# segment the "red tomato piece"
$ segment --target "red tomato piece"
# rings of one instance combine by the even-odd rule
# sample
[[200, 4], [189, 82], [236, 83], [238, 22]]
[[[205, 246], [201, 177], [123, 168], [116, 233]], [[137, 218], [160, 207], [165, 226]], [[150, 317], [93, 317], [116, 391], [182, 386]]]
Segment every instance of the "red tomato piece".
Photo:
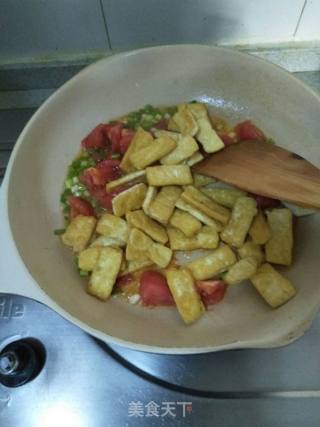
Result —
[[132, 140], [135, 133], [135, 132], [129, 129], [122, 129], [120, 142], [119, 143], [120, 153], [123, 154], [126, 152]]
[[102, 185], [104, 185], [108, 182], [118, 179], [122, 174], [120, 167], [120, 162], [121, 161], [117, 160], [107, 159], [109, 160], [104, 160], [100, 162], [97, 164], [97, 168], [101, 175], [104, 181]]
[[131, 283], [134, 279], [133, 275], [130, 273], [123, 275], [117, 278], [115, 285], [116, 290], [122, 291], [125, 286]]
[[171, 305], [175, 304], [171, 293], [166, 280], [164, 276], [158, 272], [152, 270], [143, 272], [140, 278], [140, 286], [139, 291], [143, 305], [148, 306]]
[[120, 152], [120, 146], [121, 132], [123, 127], [123, 123], [114, 123], [116, 124], [109, 125], [106, 131], [109, 138], [111, 142], [111, 148], [113, 153], [117, 153]]
[[272, 209], [277, 207], [280, 205], [280, 201], [276, 199], [271, 198], [255, 194], [251, 194], [252, 197], [254, 197], [257, 203], [257, 207], [258, 207], [261, 209]]
[[92, 148], [96, 149], [101, 148], [105, 148], [107, 147], [109, 142], [108, 140], [108, 136], [106, 133], [106, 125], [102, 124], [100, 124], [97, 126], [82, 140], [81, 145], [83, 148], [88, 149]]
[[69, 220], [72, 221], [76, 216], [80, 215], [80, 212], [76, 209], [74, 207], [70, 206], [69, 216]]
[[222, 140], [225, 146], [231, 145], [238, 142], [236, 134], [233, 136], [227, 133], [218, 133], [219, 136]]
[[248, 140], [265, 141], [265, 136], [263, 132], [249, 120], [239, 123], [235, 128], [235, 130], [238, 140], [242, 141], [243, 140]]
[[154, 128], [161, 130], [168, 130], [168, 119], [163, 118], [158, 121], [158, 122], [153, 125]]
[[215, 304], [221, 301], [225, 294], [227, 287], [226, 283], [220, 280], [209, 280], [207, 281], [200, 281], [196, 282], [196, 285], [201, 297], [203, 302], [206, 306]]
[[71, 211], [70, 216], [73, 215], [73, 217], [80, 214], [80, 215], [89, 216], [95, 216], [95, 213], [93, 208], [90, 203], [86, 200], [79, 197], [71, 196], [69, 196], [68, 201], [69, 204], [71, 208]]
[[79, 178], [80, 182], [86, 186], [89, 191], [91, 191], [94, 189], [105, 185], [106, 181], [103, 175], [100, 170], [94, 167], [89, 167], [91, 168], [87, 168]]

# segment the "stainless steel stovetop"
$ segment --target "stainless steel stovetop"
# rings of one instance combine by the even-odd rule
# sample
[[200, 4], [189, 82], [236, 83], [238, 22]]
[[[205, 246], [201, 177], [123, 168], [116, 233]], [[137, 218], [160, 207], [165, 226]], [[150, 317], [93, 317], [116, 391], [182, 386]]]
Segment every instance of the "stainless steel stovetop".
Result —
[[0, 427], [56, 427], [149, 426], [269, 426], [320, 426], [320, 371], [319, 367], [320, 331], [320, 316], [302, 339], [286, 348], [267, 350], [242, 350], [200, 355], [174, 356], [150, 354], [107, 345], [94, 339], [43, 305], [27, 298], [0, 294]]
[[[149, 354], [107, 345], [94, 339], [43, 305], [32, 300], [17, 296], [0, 294], [0, 427], [92, 427], [155, 426], [284, 427], [309, 427], [320, 426], [320, 315], [316, 318], [311, 329], [298, 341], [284, 348], [265, 350], [240, 350], [200, 355], [176, 356]], [[85, 64], [61, 65], [46, 68], [17, 66], [15, 70], [0, 68], [0, 181], [15, 140], [26, 122], [44, 99]], [[320, 72], [304, 72], [297, 75], [320, 91]]]

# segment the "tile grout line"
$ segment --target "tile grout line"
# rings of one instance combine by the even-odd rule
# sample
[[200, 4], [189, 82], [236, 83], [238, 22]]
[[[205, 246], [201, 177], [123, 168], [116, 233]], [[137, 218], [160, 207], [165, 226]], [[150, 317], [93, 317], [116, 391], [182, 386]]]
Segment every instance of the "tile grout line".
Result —
[[295, 37], [298, 31], [302, 18], [304, 11], [306, 7], [307, 3], [308, 0], [304, 0], [304, 3], [302, 7], [301, 12], [299, 16], [298, 21], [295, 28], [293, 35], [293, 37]]
[[108, 28], [107, 21], [104, 8], [102, 1], [103, 0], [99, 0], [101, 11], [105, 28], [106, 35], [109, 49], [112, 51], [111, 42]]

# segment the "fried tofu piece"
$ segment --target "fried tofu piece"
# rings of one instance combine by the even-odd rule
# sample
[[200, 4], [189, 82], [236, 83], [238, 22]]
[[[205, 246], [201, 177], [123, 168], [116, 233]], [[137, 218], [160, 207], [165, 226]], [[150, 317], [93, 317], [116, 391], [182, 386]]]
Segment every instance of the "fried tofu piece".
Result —
[[151, 204], [155, 198], [157, 194], [157, 188], [153, 186], [148, 186], [148, 187], [145, 198], [142, 205], [142, 208], [146, 215], [149, 215], [149, 208]]
[[171, 165], [178, 164], [192, 156], [196, 152], [197, 152], [199, 148], [197, 143], [193, 137], [186, 135], [188, 136], [182, 136], [177, 140], [176, 144], [176, 148], [166, 155], [160, 159], [160, 163], [164, 165]]
[[204, 280], [212, 278], [228, 269], [231, 266], [236, 263], [237, 259], [234, 253], [229, 246], [225, 245], [220, 247], [207, 256], [199, 258], [186, 265], [191, 272], [193, 276], [196, 280]]
[[129, 261], [127, 264], [127, 268], [125, 272], [126, 273], [132, 273], [143, 269], [149, 267], [153, 265], [153, 262], [149, 259], [144, 259], [146, 260], [138, 261], [140, 260]]
[[135, 152], [144, 148], [148, 146], [153, 141], [153, 137], [151, 133], [146, 131], [140, 127], [136, 132], [131, 142], [120, 163], [120, 167], [123, 171], [128, 172], [135, 170], [131, 162], [130, 158]]
[[238, 253], [240, 257], [241, 258], [245, 258], [252, 257], [256, 259], [259, 265], [263, 263], [265, 259], [265, 256], [261, 246], [252, 241], [246, 241], [242, 247], [238, 249]]
[[172, 294], [178, 310], [183, 320], [187, 325], [199, 319], [205, 313], [205, 308], [202, 302], [199, 294], [194, 283], [194, 279], [188, 270], [184, 268], [169, 268], [166, 272], [167, 283]]
[[163, 165], [161, 166], [146, 167], [146, 173], [148, 184], [154, 186], [182, 185], [192, 184], [193, 180], [189, 165]]
[[249, 230], [249, 234], [253, 241], [258, 244], [260, 245], [264, 245], [271, 237], [271, 230], [269, 224], [268, 224], [263, 212], [261, 211], [260, 210], [254, 219], [251, 226]]
[[176, 132], [180, 132], [180, 130], [178, 124], [174, 121], [173, 117], [170, 117], [169, 121], [168, 122], [168, 130], [171, 131]]
[[256, 258], [252, 257], [248, 257], [242, 259], [234, 264], [228, 271], [224, 277], [224, 280], [230, 285], [239, 283], [243, 281], [251, 278], [257, 271], [258, 266], [258, 262]]
[[63, 243], [67, 246], [71, 246], [74, 252], [80, 252], [85, 249], [89, 242], [91, 238], [95, 228], [96, 224], [96, 218], [92, 216], [88, 216], [78, 215], [71, 221], [67, 228], [65, 232], [61, 237]]
[[99, 218], [96, 229], [97, 233], [103, 236], [117, 239], [127, 243], [128, 237], [128, 227], [127, 222], [123, 219], [109, 213], [105, 213]]
[[273, 268], [270, 264], [266, 263], [261, 266], [258, 270], [256, 274], [250, 279], [253, 285], [260, 294], [264, 299], [271, 307], [276, 308], [282, 305], [288, 301], [296, 295], [296, 290], [290, 281]]
[[[213, 178], [208, 176], [196, 173], [193, 173], [193, 183], [194, 187], [203, 187], [216, 182], [216, 179]], [[201, 189], [201, 191], [203, 191], [206, 195], [205, 189]]]
[[186, 212], [187, 212], [195, 218], [197, 219], [204, 224], [214, 228], [217, 231], [221, 231], [223, 228], [222, 224], [215, 220], [209, 217], [205, 214], [180, 198], [179, 198], [176, 203], [176, 207]]
[[227, 224], [229, 220], [230, 216], [230, 211], [226, 208], [218, 204], [212, 200], [198, 189], [192, 186], [187, 186], [182, 194], [181, 193], [181, 198], [186, 202], [190, 204], [208, 216], [222, 223], [223, 224]]
[[193, 136], [197, 134], [199, 128], [197, 122], [188, 108], [188, 104], [180, 104], [178, 107], [178, 111], [176, 112], [172, 118], [174, 122], [175, 125], [177, 125], [179, 131], [184, 135], [188, 135]]
[[272, 235], [265, 246], [266, 258], [268, 262], [285, 265], [291, 265], [292, 261], [293, 238], [292, 221], [292, 214], [290, 210], [285, 208], [281, 209], [276, 208], [267, 214], [268, 223], [270, 227]]
[[175, 151], [178, 143], [172, 139], [166, 136], [161, 137], [156, 139], [148, 146], [140, 150], [135, 151], [130, 157], [130, 161], [136, 169], [144, 169], [145, 167], [154, 163], [158, 160], [166, 156], [171, 154], [171, 152]]
[[91, 271], [94, 269], [99, 257], [101, 249], [100, 247], [89, 247], [79, 253], [78, 261], [78, 265], [79, 269], [87, 271]]
[[168, 240], [166, 229], [155, 221], [149, 217], [141, 210], [137, 210], [135, 211], [127, 213], [126, 218], [129, 224], [130, 225], [143, 231], [148, 235], [154, 240], [160, 243], [165, 244]]
[[135, 185], [127, 190], [122, 192], [113, 198], [112, 204], [114, 215], [119, 216], [123, 216], [126, 212], [137, 209], [141, 208], [147, 192], [147, 187], [144, 183], [140, 183]]
[[219, 241], [219, 236], [216, 230], [208, 226], [204, 226], [199, 233], [191, 237], [187, 237], [183, 232], [176, 228], [172, 227], [168, 227], [167, 229], [169, 237], [170, 248], [173, 250], [188, 251], [199, 249], [214, 249], [218, 247]]
[[202, 189], [202, 190], [206, 195], [219, 204], [228, 208], [233, 208], [236, 202], [239, 197], [243, 197], [247, 195], [248, 194], [240, 190], [231, 188], [205, 188], [207, 189]]
[[111, 190], [124, 184], [131, 183], [137, 183], [145, 181], [145, 177], [146, 173], [145, 171], [137, 171], [125, 175], [118, 179], [110, 182], [106, 184], [106, 190], [107, 192]]
[[190, 214], [179, 209], [175, 209], [174, 213], [173, 214], [170, 219], [169, 223], [173, 226], [177, 228], [181, 231], [188, 237], [190, 237], [194, 235], [199, 232], [202, 226], [201, 222], [195, 218], [195, 217]]
[[126, 245], [126, 241], [123, 240], [116, 237], [100, 236], [94, 240], [90, 245], [90, 247], [125, 247]]
[[191, 112], [195, 119], [198, 126], [198, 130], [196, 134], [195, 133], [196, 138], [201, 144], [204, 150], [208, 153], [213, 153], [218, 151], [224, 148], [225, 146], [223, 142], [217, 133], [213, 128], [208, 115], [205, 105], [198, 103], [192, 103], [188, 104], [188, 108]]
[[257, 213], [256, 201], [252, 198], [247, 196], [238, 198], [233, 208], [230, 221], [224, 229], [221, 234], [221, 239], [225, 242], [232, 246], [239, 248], [243, 245], [252, 222], [254, 217]]
[[179, 187], [173, 186], [168, 186], [162, 188], [155, 198], [151, 203], [149, 207], [149, 215], [154, 219], [163, 224], [167, 224], [175, 208], [176, 201], [178, 200], [182, 191]]
[[92, 272], [87, 289], [88, 293], [104, 301], [108, 299], [111, 294], [112, 290], [121, 267], [122, 259], [122, 250], [118, 248], [113, 248], [101, 248], [99, 256], [96, 264]]
[[158, 266], [162, 268], [166, 268], [169, 264], [172, 258], [173, 253], [171, 249], [161, 244], [157, 243], [153, 243], [149, 249], [148, 254], [149, 259], [155, 264]]
[[140, 230], [136, 228], [133, 228], [130, 230], [128, 242], [126, 249], [126, 259], [129, 261], [137, 261], [142, 262], [149, 258], [148, 254], [150, 248], [154, 243], [150, 237]]
[[178, 132], [174, 132], [165, 130], [161, 130], [157, 129], [153, 132], [156, 138], [165, 137], [163, 136], [168, 137], [172, 139], [176, 142], [181, 138], [181, 134]]
[[194, 154], [189, 158], [185, 161], [186, 164], [191, 167], [192, 166], [197, 163], [198, 163], [204, 159], [204, 156], [199, 152], [197, 152]]

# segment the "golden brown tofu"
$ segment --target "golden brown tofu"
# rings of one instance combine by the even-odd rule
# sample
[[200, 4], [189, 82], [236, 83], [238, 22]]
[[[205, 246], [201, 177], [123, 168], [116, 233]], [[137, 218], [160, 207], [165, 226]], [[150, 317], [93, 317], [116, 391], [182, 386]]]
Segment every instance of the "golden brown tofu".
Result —
[[125, 247], [126, 245], [126, 241], [123, 240], [116, 237], [100, 236], [99, 237], [92, 241], [92, 244], [91, 242], [90, 247]]
[[177, 140], [176, 144], [176, 148], [168, 154], [161, 158], [160, 163], [164, 165], [173, 165], [178, 164], [192, 156], [196, 152], [197, 152], [199, 148], [197, 143], [193, 137], [189, 136], [183, 136]]
[[169, 121], [168, 122], [168, 129], [169, 131], [178, 132], [180, 133], [179, 127], [175, 121], [174, 121], [173, 117], [170, 117]]
[[187, 186], [182, 194], [181, 193], [181, 198], [186, 202], [190, 204], [208, 216], [222, 223], [223, 224], [227, 224], [229, 220], [230, 216], [230, 211], [226, 208], [218, 204], [212, 200], [202, 192], [198, 189], [192, 186]]
[[163, 244], [165, 244], [168, 240], [166, 229], [155, 221], [149, 217], [141, 210], [137, 210], [132, 212], [128, 212], [126, 216], [128, 222], [131, 226], [139, 229], [143, 231], [148, 235], [154, 240]]
[[88, 216], [78, 215], [71, 221], [67, 228], [65, 232], [61, 237], [63, 243], [68, 246], [72, 247], [74, 252], [80, 252], [85, 249], [89, 242], [93, 234], [96, 224], [96, 218], [92, 216]]
[[106, 190], [107, 192], [115, 188], [127, 183], [136, 183], [143, 182], [147, 179], [145, 178], [146, 172], [144, 171], [136, 171], [125, 175], [118, 179], [110, 182], [106, 184]]
[[88, 293], [102, 300], [107, 300], [111, 294], [114, 285], [121, 266], [122, 260], [122, 250], [118, 248], [101, 248], [99, 256], [96, 264], [92, 272], [87, 289]]
[[130, 171], [134, 170], [134, 168], [130, 160], [131, 155], [132, 155], [137, 151], [149, 145], [153, 141], [153, 137], [151, 133], [144, 130], [145, 129], [139, 128], [136, 132], [128, 148], [121, 161], [120, 166], [121, 169], [126, 172], [130, 172]]
[[276, 308], [282, 305], [291, 299], [296, 294], [296, 290], [290, 281], [274, 269], [271, 265], [266, 263], [261, 266], [258, 270], [256, 274], [250, 279], [253, 285], [260, 294], [264, 299], [271, 307]]
[[191, 272], [193, 276], [196, 280], [204, 280], [212, 278], [228, 269], [231, 265], [235, 264], [237, 260], [235, 255], [229, 246], [225, 245], [220, 247], [207, 256], [199, 258], [192, 262], [186, 265]]
[[176, 142], [181, 138], [181, 134], [178, 132], [174, 132], [165, 130], [161, 130], [156, 129], [153, 133], [154, 133], [155, 137], [158, 138], [165, 136], [170, 138], [174, 140]]
[[157, 243], [153, 243], [150, 247], [148, 251], [148, 256], [151, 261], [158, 266], [162, 268], [166, 268], [169, 264], [172, 258], [173, 253], [171, 249], [161, 244]]
[[291, 265], [292, 261], [293, 238], [292, 221], [292, 212], [288, 209], [285, 208], [281, 209], [274, 209], [267, 214], [268, 222], [271, 230], [272, 236], [265, 245], [266, 259], [268, 262], [285, 265]]
[[219, 236], [216, 230], [208, 226], [203, 226], [200, 232], [193, 236], [187, 237], [183, 232], [176, 228], [172, 227], [168, 227], [167, 230], [169, 236], [170, 248], [175, 251], [178, 250], [183, 251], [187, 251], [199, 249], [214, 249], [218, 247], [219, 241]]
[[146, 215], [149, 215], [149, 208], [151, 204], [155, 198], [157, 194], [157, 188], [152, 186], [149, 186], [147, 190], [145, 198], [143, 202], [142, 208]]
[[239, 283], [243, 281], [251, 278], [256, 272], [258, 267], [258, 263], [255, 257], [248, 257], [244, 258], [237, 262], [232, 266], [230, 268], [224, 277], [224, 280], [230, 285]]
[[174, 213], [173, 214], [170, 219], [169, 223], [173, 226], [177, 228], [181, 231], [188, 237], [190, 237], [194, 235], [199, 232], [202, 226], [201, 222], [195, 218], [195, 217], [190, 214], [179, 209], [175, 209]]
[[204, 159], [204, 156], [199, 152], [197, 152], [190, 157], [191, 158], [186, 159], [185, 163], [190, 167], [197, 163], [198, 163]]
[[223, 228], [222, 224], [215, 220], [209, 217], [205, 214], [180, 198], [179, 198], [176, 203], [176, 207], [186, 212], [187, 212], [195, 218], [197, 219], [204, 224], [214, 228], [217, 231], [221, 231]]
[[146, 195], [147, 190], [147, 186], [145, 184], [141, 183], [135, 185], [129, 189], [122, 192], [113, 198], [112, 204], [114, 215], [119, 216], [123, 216], [129, 211], [141, 208]]
[[166, 186], [168, 187], [163, 187], [151, 203], [149, 207], [149, 215], [154, 219], [163, 224], [167, 224], [175, 208], [175, 204], [179, 197], [182, 191], [179, 187], [173, 186]]
[[[196, 173], [193, 173], [193, 183], [194, 187], [199, 188], [197, 187], [203, 187], [216, 182], [216, 181], [214, 178], [204, 175]], [[200, 190], [203, 191], [205, 195], [206, 194], [205, 189], [200, 188], [202, 189]]]
[[195, 286], [193, 277], [187, 269], [183, 268], [171, 268], [166, 271], [166, 276], [169, 288], [172, 294], [178, 310], [183, 320], [186, 324], [190, 324], [200, 318], [205, 313], [205, 308], [202, 302], [199, 294]]
[[241, 197], [246, 196], [247, 194], [241, 190], [228, 188], [207, 188], [202, 190], [205, 194], [213, 200], [222, 205], [229, 208], [233, 208], [238, 198]]
[[221, 235], [221, 239], [225, 242], [232, 246], [239, 248], [243, 245], [252, 222], [254, 217], [257, 213], [256, 202], [253, 198], [249, 197], [241, 197], [237, 199], [237, 200], [232, 211], [231, 218], [229, 222], [222, 232]]
[[143, 169], [147, 166], [152, 164], [175, 150], [177, 146], [177, 142], [167, 136], [163, 136], [153, 141], [150, 145], [142, 149], [136, 151], [130, 156], [130, 160], [133, 165], [136, 169]]
[[178, 111], [174, 115], [172, 118], [175, 125], [177, 125], [179, 131], [184, 135], [188, 135], [193, 136], [197, 133], [199, 128], [198, 127], [197, 123], [191, 112], [188, 108], [187, 104], [182, 104], [178, 106]]
[[94, 268], [98, 260], [100, 254], [101, 248], [99, 247], [89, 247], [79, 253], [78, 261], [78, 265], [79, 269], [87, 271], [92, 271]]
[[261, 211], [260, 210], [254, 219], [251, 226], [249, 230], [249, 234], [253, 241], [258, 244], [260, 245], [264, 245], [271, 237], [271, 230], [269, 225], [268, 224], [263, 212]]
[[196, 120], [200, 118], [204, 118], [208, 116], [208, 113], [206, 105], [202, 103], [193, 102], [186, 105], [188, 105], [188, 108], [191, 112], [193, 116]]
[[153, 263], [150, 259], [146, 259], [142, 261], [133, 260], [135, 261], [129, 261], [127, 265], [127, 269], [126, 269], [125, 273], [132, 273], [143, 269], [149, 267], [153, 265]]
[[155, 166], [146, 168], [146, 173], [148, 184], [154, 186], [184, 185], [192, 184], [193, 180], [189, 165], [164, 165], [162, 166]]
[[126, 259], [129, 261], [136, 261], [143, 262], [149, 258], [148, 254], [150, 248], [154, 243], [151, 238], [144, 233], [140, 230], [136, 228], [132, 228], [130, 231], [128, 242], [126, 249]]
[[111, 214], [105, 213], [99, 218], [96, 229], [97, 233], [107, 237], [118, 239], [126, 243], [128, 239], [128, 226], [126, 221], [116, 216]]
[[245, 258], [252, 257], [256, 259], [258, 263], [258, 265], [262, 264], [264, 262], [265, 256], [261, 246], [257, 245], [255, 242], [251, 241], [246, 241], [242, 247], [238, 249], [238, 253], [241, 258]]

